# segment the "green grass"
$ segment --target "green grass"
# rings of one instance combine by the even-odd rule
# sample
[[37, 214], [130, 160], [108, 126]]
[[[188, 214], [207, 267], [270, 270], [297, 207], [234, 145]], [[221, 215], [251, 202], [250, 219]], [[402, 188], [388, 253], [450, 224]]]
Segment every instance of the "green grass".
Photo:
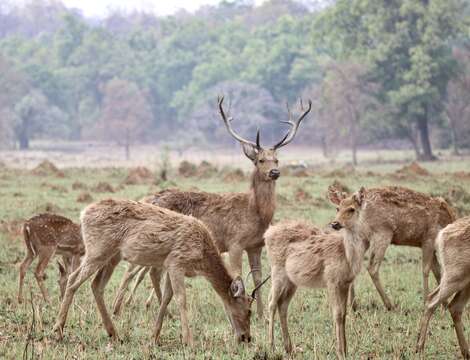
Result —
[[[248, 346], [238, 346], [233, 342], [230, 328], [219, 299], [203, 278], [188, 279], [186, 283], [191, 326], [197, 346], [192, 350], [181, 345], [179, 318], [175, 304], [170, 304], [171, 319], [165, 319], [160, 344], [156, 346], [151, 339], [157, 308], [156, 302], [148, 312], [143, 305], [150, 287], [149, 280], [140, 288], [134, 302], [114, 321], [121, 341], [110, 343], [102, 326], [88, 282], [78, 292], [68, 318], [63, 342], [57, 342], [50, 332], [58, 309], [57, 270], [52, 262], [48, 269], [47, 286], [52, 296], [52, 303], [49, 307], [42, 302], [32, 272], [27, 274], [25, 292], [26, 303], [20, 305], [16, 304], [17, 284], [17, 267], [23, 256], [23, 244], [21, 235], [5, 231], [7, 223], [27, 218], [43, 210], [46, 203], [54, 204], [62, 214], [76, 220], [84, 204], [75, 201], [81, 190], [71, 190], [72, 183], [77, 180], [91, 186], [103, 180], [118, 188], [127, 173], [122, 169], [84, 169], [67, 169], [65, 178], [37, 177], [21, 170], [0, 170], [0, 217], [3, 221], [0, 238], [0, 358], [17, 359], [22, 357], [29, 332], [32, 336], [36, 357], [42, 359], [281, 359], [285, 357], [278, 323], [276, 323], [276, 349], [273, 353], [267, 345], [267, 324], [253, 317], [252, 326], [253, 343]], [[356, 291], [360, 305], [358, 313], [350, 313], [347, 320], [348, 351], [351, 359], [416, 359], [414, 348], [422, 309], [421, 288], [421, 255], [418, 249], [392, 247], [388, 251], [380, 272], [383, 282], [397, 308], [390, 312], [385, 311], [380, 299], [365, 270], [357, 280]], [[335, 358], [335, 339], [325, 291], [301, 289], [296, 295], [290, 306], [289, 321], [291, 336], [297, 350], [293, 359], [320, 359]], [[326, 188], [335, 179], [317, 173], [308, 178], [281, 177], [278, 184], [279, 201], [275, 219], [305, 219], [324, 226], [334, 215], [334, 208], [326, 201]], [[468, 168], [468, 162], [438, 163], [427, 166], [434, 176], [408, 178], [399, 180], [384, 174], [394, 171], [399, 165], [372, 165], [338, 179], [354, 191], [360, 186], [376, 186], [398, 184], [434, 194], [446, 195], [451, 187], [459, 187], [470, 192], [470, 180], [462, 180], [443, 173]], [[458, 358], [460, 354], [449, 314], [439, 309], [431, 322], [431, 329], [426, 348], [426, 356], [430, 359], [445, 359]], [[194, 187], [208, 191], [245, 191], [248, 186], [247, 182], [225, 183], [216, 177], [208, 179], [175, 179], [176, 186], [187, 189]], [[124, 186], [116, 193], [101, 194], [90, 192], [95, 201], [110, 196], [137, 199], [160, 188], [155, 185]], [[106, 300], [110, 305], [126, 263], [121, 263], [106, 290]], [[464, 197], [457, 205], [464, 213], [469, 213], [470, 205]], [[30, 330], [32, 325], [31, 293], [36, 311], [34, 331]], [[299, 201], [296, 197], [299, 188], [311, 196]], [[67, 193], [54, 190], [44, 183], [66, 187]], [[263, 265], [265, 274], [269, 273], [269, 265], [264, 254]], [[268, 282], [263, 295], [266, 304], [270, 283]], [[469, 312], [464, 315], [464, 323], [470, 324]]]

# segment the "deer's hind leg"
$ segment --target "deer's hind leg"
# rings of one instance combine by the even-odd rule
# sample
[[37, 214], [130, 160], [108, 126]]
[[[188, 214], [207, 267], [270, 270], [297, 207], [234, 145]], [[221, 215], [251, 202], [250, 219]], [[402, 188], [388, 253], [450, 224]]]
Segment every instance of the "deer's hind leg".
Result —
[[93, 280], [91, 285], [95, 300], [103, 322], [103, 324], [109, 336], [116, 339], [116, 331], [113, 324], [106, 307], [103, 296], [104, 294], [104, 289], [106, 285], [110, 279], [115, 268], [120, 261], [120, 255], [116, 255], [102, 268], [98, 272]]
[[164, 289], [161, 303], [160, 307], [158, 311], [156, 323], [155, 327], [154, 336], [155, 342], [157, 342], [159, 338], [163, 322], [167, 307], [171, 300], [173, 295], [173, 290], [170, 277], [168, 273], [165, 278]]
[[462, 322], [462, 314], [469, 300], [470, 296], [470, 284], [468, 284], [467, 287], [457, 293], [451, 302], [449, 306], [449, 310], [451, 314], [453, 320], [456, 333], [459, 345], [462, 355], [465, 360], [470, 359], [470, 350], [465, 336], [464, 329]]
[[113, 303], [113, 314], [117, 316], [120, 312], [123, 300], [124, 300], [125, 293], [127, 289], [129, 284], [132, 280], [139, 272], [143, 267], [133, 264], [129, 264], [122, 278]]
[[127, 299], [126, 300], [124, 304], [127, 306], [130, 304], [135, 294], [138, 287], [145, 277], [145, 275], [149, 272], [150, 268], [148, 267], [143, 267], [139, 272], [132, 288]]
[[35, 257], [35, 256], [32, 251], [31, 252], [28, 248], [25, 257], [22, 262], [19, 269], [19, 276], [18, 295], [17, 300], [20, 305], [23, 301], [23, 295], [24, 279], [27, 271], [29, 267], [33, 261]]
[[[259, 248], [247, 250], [249, 260], [250, 268], [252, 275], [255, 288], [261, 283], [262, 279], [262, 270], [261, 259], [262, 247]], [[263, 319], [264, 306], [262, 298], [261, 288], [256, 291], [256, 295], [257, 311], [258, 319]]]
[[45, 274], [45, 270], [50, 260], [53, 256], [55, 252], [55, 247], [49, 247], [47, 248], [41, 248], [41, 250], [38, 254], [38, 263], [35, 270], [35, 277], [44, 299], [49, 304], [49, 298], [47, 290], [44, 284]]

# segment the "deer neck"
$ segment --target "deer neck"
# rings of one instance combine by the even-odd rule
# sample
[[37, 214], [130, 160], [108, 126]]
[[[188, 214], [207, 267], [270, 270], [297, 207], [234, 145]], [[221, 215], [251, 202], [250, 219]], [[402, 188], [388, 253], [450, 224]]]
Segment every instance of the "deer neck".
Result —
[[219, 254], [216, 249], [208, 249], [204, 252], [204, 256], [203, 258], [204, 264], [202, 267], [201, 275], [205, 277], [212, 286], [216, 292], [221, 298], [224, 302], [228, 301], [230, 296], [229, 294], [230, 286], [233, 280], [232, 276], [230, 275], [223, 262]]
[[262, 223], [267, 226], [271, 223], [275, 210], [275, 181], [266, 181], [261, 173], [256, 168], [252, 175], [251, 181], [250, 196], [250, 205], [255, 211], [259, 216]]
[[365, 253], [369, 246], [369, 231], [363, 227], [360, 227], [353, 230], [348, 229], [344, 229], [343, 234], [343, 239], [345, 251], [346, 258], [351, 268], [351, 272], [356, 276], [360, 272], [364, 257]]

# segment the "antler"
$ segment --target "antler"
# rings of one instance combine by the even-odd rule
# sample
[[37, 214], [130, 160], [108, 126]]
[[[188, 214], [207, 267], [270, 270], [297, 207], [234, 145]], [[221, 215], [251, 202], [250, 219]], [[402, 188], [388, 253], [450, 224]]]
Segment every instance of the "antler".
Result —
[[271, 275], [268, 276], [268, 277], [257, 286], [254, 288], [251, 294], [251, 297], [254, 299], [256, 299], [255, 294], [256, 296], [256, 291], [263, 285], [271, 278]]
[[[294, 138], [297, 132], [299, 126], [301, 122], [305, 117], [311, 110], [312, 106], [312, 102], [310, 99], [308, 102], [308, 107], [296, 121], [292, 121], [292, 118], [290, 110], [288, 103], [287, 104], [288, 116], [289, 120], [287, 121], [282, 121], [280, 122], [288, 124], [292, 127], [291, 128], [281, 141], [274, 146], [274, 149], [277, 149], [290, 143]], [[300, 105], [302, 110], [303, 110], [303, 104], [301, 99], [300, 101]]]
[[232, 117], [227, 118], [223, 109], [223, 105], [224, 97], [222, 96], [223, 97], [218, 97], [218, 100], [219, 110], [224, 122], [227, 129], [231, 136], [235, 138], [238, 141], [245, 144], [250, 145], [254, 147], [259, 149], [260, 148], [259, 139], [260, 135], [259, 134], [259, 128], [257, 132], [256, 143], [250, 141], [243, 138], [239, 135], [235, 133], [235, 132], [232, 128], [231, 123], [233, 119]]

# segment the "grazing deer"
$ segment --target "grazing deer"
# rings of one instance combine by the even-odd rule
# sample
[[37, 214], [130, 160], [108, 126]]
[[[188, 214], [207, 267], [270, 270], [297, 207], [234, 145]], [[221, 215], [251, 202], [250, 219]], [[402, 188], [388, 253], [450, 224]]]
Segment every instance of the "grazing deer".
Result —
[[461, 352], [464, 359], [470, 360], [470, 350], [465, 337], [462, 321], [462, 314], [470, 297], [470, 217], [465, 217], [460, 219], [449, 225], [440, 231], [436, 239], [436, 250], [442, 269], [442, 277], [438, 286], [432, 291], [427, 300], [424, 313], [421, 322], [420, 331], [417, 344], [417, 351], [422, 352], [424, 348], [429, 322], [434, 312], [439, 305], [445, 303], [453, 294], [454, 296], [448, 307], [451, 314]]
[[[339, 191], [331, 185], [328, 190], [329, 198], [332, 203], [338, 206], [338, 210], [349, 208], [352, 214], [358, 213], [360, 215], [353, 218], [358, 220], [353, 230], [359, 236], [370, 243], [370, 255], [367, 269], [378, 292], [388, 310], [392, 310], [392, 304], [385, 292], [379, 277], [379, 269], [389, 244], [421, 247], [423, 254], [422, 260], [423, 272], [423, 292], [425, 300], [429, 291], [429, 274], [432, 269], [437, 280], [440, 280], [440, 271], [435, 254], [434, 239], [440, 230], [456, 219], [455, 211], [441, 198], [434, 198], [418, 192], [402, 187], [388, 187], [368, 189], [361, 188], [364, 200], [361, 205], [354, 201], [354, 196], [349, 196]], [[340, 228], [342, 224], [335, 224], [334, 228]], [[351, 287], [352, 298], [354, 293]]]
[[167, 307], [174, 293], [179, 308], [182, 326], [183, 344], [193, 345], [193, 339], [188, 322], [184, 277], [202, 275], [208, 280], [222, 300], [238, 341], [250, 342], [250, 309], [253, 298], [246, 295], [243, 282], [240, 277], [233, 278], [226, 269], [219, 253], [213, 242], [211, 235], [204, 224], [197, 219], [155, 206], [128, 200], [118, 200], [108, 199], [90, 205], [81, 212], [82, 233], [86, 251], [80, 267], [69, 276], [66, 291], [54, 329], [62, 335], [68, 311], [75, 293], [81, 284], [97, 272], [91, 286], [104, 326], [110, 337], [116, 337], [116, 331], [106, 308], [103, 297], [105, 288], [116, 266], [122, 259], [134, 264], [167, 271], [161, 305], [158, 312], [154, 336], [158, 340]]
[[[272, 285], [269, 300], [269, 342], [274, 348], [274, 316], [278, 309], [285, 349], [289, 354], [292, 350], [292, 345], [288, 330], [288, 306], [298, 287], [317, 288], [327, 288], [332, 314], [335, 324], [337, 356], [341, 359], [345, 358], [346, 352], [345, 324], [349, 289], [360, 270], [367, 244], [352, 230], [354, 223], [350, 221], [350, 212], [345, 209], [339, 211], [336, 217], [336, 222], [341, 221], [344, 225], [344, 230], [340, 232], [325, 233], [316, 227], [302, 222], [286, 222], [270, 227], [265, 234], [265, 238], [268, 256], [271, 266], [271, 273]], [[357, 204], [362, 201], [361, 192], [353, 196]]]
[[[254, 168], [251, 179], [251, 186], [249, 191], [244, 193], [225, 193], [219, 194], [202, 192], [171, 190], [164, 190], [145, 200], [159, 206], [198, 218], [207, 226], [213, 235], [217, 247], [221, 253], [228, 252], [231, 271], [237, 275], [242, 275], [242, 252], [247, 251], [251, 272], [255, 286], [259, 286], [262, 278], [261, 267], [261, 255], [264, 244], [263, 235], [271, 222], [275, 211], [275, 183], [280, 174], [277, 156], [277, 150], [291, 142], [294, 138], [302, 121], [311, 110], [312, 104], [310, 100], [308, 106], [294, 122], [288, 107], [289, 120], [284, 122], [292, 127], [281, 141], [271, 148], [263, 148], [260, 144], [260, 134], [258, 129], [255, 143], [243, 138], [234, 131], [231, 124], [233, 119], [225, 114], [222, 97], [218, 101], [220, 114], [229, 134], [241, 144], [245, 155], [253, 162]], [[119, 311], [120, 304], [119, 297], [122, 301], [122, 294], [131, 278], [131, 269], [125, 275], [120, 289], [116, 297], [114, 311], [116, 315]], [[259, 319], [263, 317], [263, 304], [260, 296], [258, 296], [257, 311]]]
[[38, 257], [38, 263], [35, 272], [35, 277], [45, 301], [49, 302], [47, 290], [44, 285], [45, 270], [52, 257], [56, 254], [62, 256], [64, 265], [59, 263], [59, 268], [60, 272], [59, 283], [61, 298], [63, 297], [67, 280], [68, 274], [77, 267], [85, 249], [81, 237], [80, 230], [80, 226], [65, 217], [53, 214], [45, 213], [34, 216], [25, 222], [23, 228], [24, 238], [26, 249], [26, 255], [20, 266], [19, 275], [18, 303], [22, 303], [23, 299], [23, 290], [24, 278], [29, 267], [35, 258]]

